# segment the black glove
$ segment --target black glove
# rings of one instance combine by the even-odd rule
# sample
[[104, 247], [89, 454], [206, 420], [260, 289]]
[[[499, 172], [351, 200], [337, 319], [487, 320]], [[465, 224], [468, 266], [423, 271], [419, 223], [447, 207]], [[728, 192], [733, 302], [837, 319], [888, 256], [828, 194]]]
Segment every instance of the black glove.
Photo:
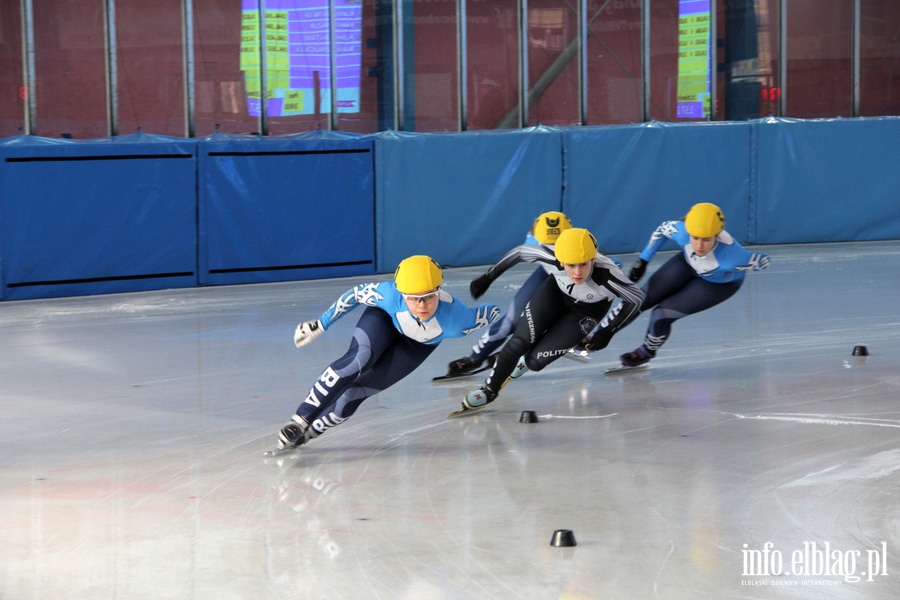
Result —
[[638, 258], [632, 266], [628, 276], [631, 281], [637, 283], [645, 273], [648, 261]]
[[603, 349], [607, 347], [613, 336], [603, 331], [599, 331], [590, 339], [582, 344], [585, 350], [589, 352], [595, 352]]
[[484, 274], [470, 282], [470, 291], [472, 298], [476, 299], [483, 295], [488, 289], [492, 281], [488, 274]]

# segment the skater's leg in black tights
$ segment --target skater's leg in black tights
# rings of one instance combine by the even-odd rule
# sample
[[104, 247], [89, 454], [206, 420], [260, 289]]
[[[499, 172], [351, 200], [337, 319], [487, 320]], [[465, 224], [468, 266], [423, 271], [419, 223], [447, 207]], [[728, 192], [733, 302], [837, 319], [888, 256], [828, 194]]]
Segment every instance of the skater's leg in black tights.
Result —
[[307, 422], [315, 436], [349, 418], [364, 400], [388, 388], [410, 373], [422, 363], [436, 347], [419, 343], [404, 336], [396, 330], [389, 315], [381, 309], [367, 307], [356, 326], [348, 351], [325, 369], [297, 410], [297, 414]]
[[[497, 361], [485, 384], [492, 392], [499, 392], [514, 370], [519, 358], [529, 353], [556, 321], [569, 312], [557, 287], [554, 278], [549, 278], [541, 285], [527, 304], [513, 334], [498, 355]], [[578, 342], [579, 338], [565, 348], [567, 349]]]
[[538, 268], [529, 277], [515, 295], [502, 319], [496, 321], [473, 348], [472, 355], [478, 363], [482, 362], [499, 347], [503, 344], [515, 328], [527, 303], [541, 284], [550, 276], [543, 268]]
[[668, 340], [674, 322], [686, 316], [698, 313], [723, 302], [735, 294], [742, 285], [743, 280], [722, 284], [714, 283], [701, 279], [685, 260], [682, 254], [678, 254], [657, 270], [644, 287], [645, 299], [642, 305], [642, 311], [653, 307], [643, 345], [653, 354]]

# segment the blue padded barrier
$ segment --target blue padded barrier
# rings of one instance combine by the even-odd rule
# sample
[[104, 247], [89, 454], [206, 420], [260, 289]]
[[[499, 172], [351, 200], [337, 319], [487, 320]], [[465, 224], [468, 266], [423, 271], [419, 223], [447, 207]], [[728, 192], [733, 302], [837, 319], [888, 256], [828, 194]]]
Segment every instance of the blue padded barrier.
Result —
[[713, 202], [721, 207], [727, 218], [727, 230], [739, 240], [746, 240], [751, 216], [748, 212], [748, 200], [750, 196], [750, 139], [752, 127], [749, 123], [717, 123], [673, 124], [653, 122], [639, 125], [573, 128], [566, 131], [567, 182], [563, 208], [576, 226], [585, 227], [595, 233], [602, 250], [608, 253], [639, 252], [648, 241], [651, 233], [663, 221], [682, 218], [690, 207], [697, 202]]
[[24, 299], [196, 286], [196, 141], [141, 134], [83, 142], [61, 141], [22, 135], [0, 141], [0, 249], [3, 299]]
[[900, 117], [881, 117], [864, 119], [799, 120], [770, 118], [758, 121], [758, 194], [756, 198], [758, 222], [755, 238], [758, 243], [768, 244], [882, 240], [900, 238]]
[[313, 132], [309, 134], [270, 137], [213, 135], [200, 143], [199, 162], [199, 279], [201, 284], [228, 284], [283, 281], [370, 274], [375, 272], [374, 179], [373, 142], [370, 137], [326, 132]]
[[270, 137], [214, 135], [199, 141], [142, 134], [83, 141], [18, 136], [0, 141], [0, 299], [28, 298], [392, 272], [401, 259], [415, 253], [429, 253], [447, 267], [490, 264], [522, 240], [537, 213], [564, 209], [576, 224], [596, 231], [605, 252], [636, 253], [661, 221], [680, 217], [694, 201], [710, 200], [724, 207], [728, 228], [742, 243], [768, 244], [900, 239], [900, 117], [803, 121], [772, 118], [740, 123], [648, 124], [447, 134], [382, 133], [369, 136], [329, 132]]
[[377, 136], [376, 147], [377, 196], [376, 233], [379, 272], [391, 272], [402, 259], [415, 254], [428, 254], [444, 266], [461, 266], [493, 263], [512, 247], [523, 242], [537, 214], [561, 208], [563, 155], [561, 133], [545, 126], [518, 131], [472, 132], [453, 134], [420, 134], [390, 133]]

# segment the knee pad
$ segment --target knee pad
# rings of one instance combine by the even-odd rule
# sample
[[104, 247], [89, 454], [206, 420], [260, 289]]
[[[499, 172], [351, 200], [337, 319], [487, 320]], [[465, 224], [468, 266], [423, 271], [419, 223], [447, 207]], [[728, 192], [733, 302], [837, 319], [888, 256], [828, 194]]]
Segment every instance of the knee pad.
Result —
[[505, 352], [509, 351], [515, 354], [516, 358], [521, 357], [527, 351], [527, 342], [513, 335], [507, 342], [502, 351]]
[[530, 354], [525, 357], [525, 363], [529, 370], [537, 372], [542, 370], [546, 365], [535, 357], [533, 354]]

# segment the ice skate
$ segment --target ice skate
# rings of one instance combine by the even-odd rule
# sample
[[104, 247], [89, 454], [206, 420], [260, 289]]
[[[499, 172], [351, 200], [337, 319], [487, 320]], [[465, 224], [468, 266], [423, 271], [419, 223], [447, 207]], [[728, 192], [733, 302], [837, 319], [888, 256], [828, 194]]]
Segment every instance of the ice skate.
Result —
[[493, 355], [481, 361], [471, 356], [467, 356], [453, 361], [448, 364], [448, 370], [446, 375], [433, 377], [432, 381], [440, 381], [459, 378], [466, 377], [488, 370], [493, 366], [496, 357]]
[[583, 345], [580, 344], [568, 350], [564, 357], [582, 363], [587, 363], [591, 360], [589, 351], [585, 349]]
[[525, 362], [524, 357], [520, 357], [513, 371], [510, 376], [510, 378], [515, 379], [521, 376], [529, 370]]
[[633, 351], [622, 355], [619, 358], [623, 367], [638, 367], [646, 364], [655, 357], [655, 353], [648, 350], [642, 345]]
[[625, 373], [649, 367], [649, 362], [655, 357], [655, 353], [649, 351], [643, 345], [631, 352], [625, 353], [619, 357], [621, 366], [608, 369], [604, 372], [608, 374]]
[[277, 456], [295, 449], [307, 442], [310, 438], [308, 432], [310, 431], [308, 423], [301, 417], [295, 414], [289, 422], [279, 431], [278, 438], [275, 447], [264, 452], [264, 456], [269, 457]]
[[451, 417], [473, 412], [481, 409], [491, 402], [495, 400], [498, 394], [483, 386], [483, 387], [468, 393], [463, 400], [459, 409], [448, 414]]

